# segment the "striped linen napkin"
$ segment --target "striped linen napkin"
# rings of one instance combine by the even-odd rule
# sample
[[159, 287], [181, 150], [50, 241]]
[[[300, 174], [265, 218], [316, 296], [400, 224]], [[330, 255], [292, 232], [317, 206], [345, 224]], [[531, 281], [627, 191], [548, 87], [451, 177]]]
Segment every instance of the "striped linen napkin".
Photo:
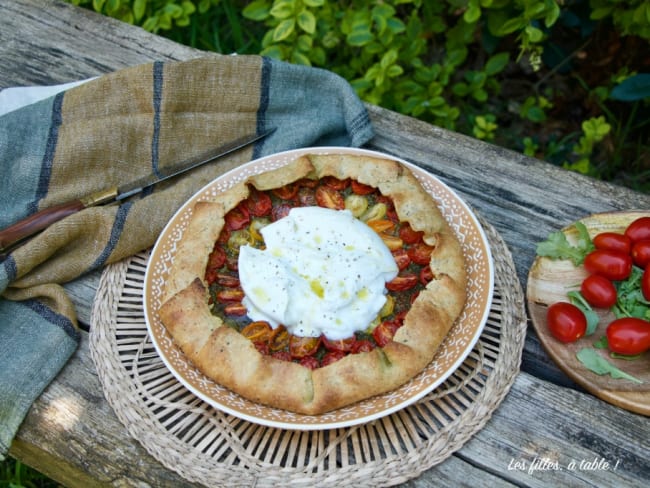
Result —
[[214, 164], [209, 164], [121, 204], [86, 209], [55, 224], [7, 256], [0, 265], [0, 460], [5, 457], [15, 434], [33, 402], [58, 373], [79, 345], [80, 334], [73, 304], [61, 284], [150, 247], [174, 212], [195, 192], [216, 177], [245, 162], [276, 152], [310, 146], [361, 146], [373, 136], [367, 110], [344, 79], [321, 69], [297, 66], [257, 56], [214, 56], [181, 62], [156, 62], [124, 69], [88, 81], [0, 116], [0, 228], [6, 227], [40, 209], [90, 194], [109, 185], [123, 184], [174, 165], [245, 134], [278, 128], [271, 136]]

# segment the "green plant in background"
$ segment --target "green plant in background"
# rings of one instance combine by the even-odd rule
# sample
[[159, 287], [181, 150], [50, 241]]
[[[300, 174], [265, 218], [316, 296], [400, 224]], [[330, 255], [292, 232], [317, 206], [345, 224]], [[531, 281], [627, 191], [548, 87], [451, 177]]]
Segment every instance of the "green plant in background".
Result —
[[[67, 0], [197, 48], [226, 53], [261, 54], [286, 61], [329, 69], [347, 79], [364, 101], [535, 156], [576, 171], [637, 186], [630, 173], [648, 174], [649, 105], [647, 74], [617, 68], [609, 81], [579, 71], [581, 58], [589, 48], [614, 32], [613, 41], [632, 35], [644, 41], [641, 51], [648, 52], [650, 33], [650, 4], [645, 0], [423, 0], [255, 0], [251, 2], [236, 0]], [[602, 52], [594, 47], [594, 63], [601, 62]], [[611, 128], [605, 135], [600, 133], [606, 125]], [[650, 190], [650, 181], [641, 186]]]
[[610, 133], [611, 125], [605, 121], [604, 115], [599, 117], [588, 119], [582, 123], [582, 129], [583, 133], [578, 142], [573, 148], [573, 152], [578, 158], [575, 162], [569, 163], [565, 163], [563, 167], [585, 174], [595, 174], [595, 170], [589, 159], [593, 152], [596, 144], [600, 142]]
[[59, 485], [42, 474], [15, 460], [9, 457], [0, 463], [0, 488], [57, 488]]

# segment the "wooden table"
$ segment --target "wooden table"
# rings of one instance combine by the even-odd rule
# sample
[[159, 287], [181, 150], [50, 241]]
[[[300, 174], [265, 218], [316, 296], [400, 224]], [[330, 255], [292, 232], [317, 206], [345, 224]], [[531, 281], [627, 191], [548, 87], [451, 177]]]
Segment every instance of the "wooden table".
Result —
[[[548, 359], [530, 325], [520, 371], [509, 394], [483, 429], [451, 457], [403, 486], [417, 487], [444, 486], [647, 486], [650, 479], [650, 419], [609, 405], [576, 386]], [[519, 279], [524, 290], [537, 243], [552, 231], [590, 213], [635, 208], [650, 208], [650, 196], [587, 178], [500, 148], [373, 106], [368, 107], [377, 134], [367, 147], [399, 156], [424, 167], [447, 183], [499, 232], [511, 250]], [[79, 349], [66, 367], [33, 406], [10, 450], [11, 455], [68, 486], [188, 486], [187, 481], [163, 466], [130, 436], [107, 404], [89, 352], [87, 331]], [[0, 87], [53, 84], [82, 79], [153, 60], [184, 60], [207, 55], [130, 26], [54, 0], [0, 0]], [[94, 273], [65, 286], [75, 301], [80, 321], [87, 326], [100, 273]], [[551, 455], [566, 464], [572, 459], [598, 463], [598, 469], [585, 469], [574, 472], [529, 471], [515, 465], [518, 461]], [[74, 412], [74, 418], [61, 412]]]

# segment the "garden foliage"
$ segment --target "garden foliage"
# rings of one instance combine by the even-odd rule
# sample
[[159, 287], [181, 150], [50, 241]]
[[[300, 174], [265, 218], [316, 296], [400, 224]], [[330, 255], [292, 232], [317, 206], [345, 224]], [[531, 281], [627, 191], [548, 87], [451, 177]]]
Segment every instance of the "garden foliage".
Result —
[[[346, 78], [365, 101], [525, 153], [583, 173], [648, 190], [650, 113], [650, 3], [644, 0], [350, 0], [344, 1], [302, 0], [68, 0], [192, 46], [220, 52], [258, 53], [294, 63], [327, 68]], [[602, 49], [625, 51], [630, 41], [642, 50], [640, 55], [619, 58], [616, 52], [603, 67]]]

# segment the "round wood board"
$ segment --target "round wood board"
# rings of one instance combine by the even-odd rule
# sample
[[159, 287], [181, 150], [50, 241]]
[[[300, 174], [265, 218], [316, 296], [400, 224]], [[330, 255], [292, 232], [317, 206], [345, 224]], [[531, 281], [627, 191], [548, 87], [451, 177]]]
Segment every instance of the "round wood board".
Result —
[[[527, 290], [527, 303], [533, 325], [545, 350], [565, 374], [588, 391], [605, 401], [630, 411], [650, 416], [650, 352], [644, 353], [640, 358], [633, 361], [610, 358], [608, 350], [597, 349], [598, 353], [621, 370], [641, 380], [641, 384], [622, 379], [614, 379], [608, 375], [600, 376], [590, 371], [577, 359], [576, 354], [581, 348], [590, 347], [604, 336], [607, 325], [614, 319], [613, 313], [608, 310], [597, 310], [601, 318], [597, 330], [592, 334], [570, 344], [561, 343], [552, 336], [547, 328], [546, 315], [548, 305], [560, 301], [568, 301], [567, 292], [578, 289], [581, 282], [588, 274], [582, 267], [576, 267], [570, 260], [555, 260], [537, 256], [529, 272]], [[580, 220], [587, 228], [592, 239], [596, 234], [606, 231], [622, 233], [629, 223], [641, 216], [650, 216], [649, 211], [626, 211], [590, 215]], [[574, 242], [578, 232], [573, 224], [562, 229], [570, 242]]]

